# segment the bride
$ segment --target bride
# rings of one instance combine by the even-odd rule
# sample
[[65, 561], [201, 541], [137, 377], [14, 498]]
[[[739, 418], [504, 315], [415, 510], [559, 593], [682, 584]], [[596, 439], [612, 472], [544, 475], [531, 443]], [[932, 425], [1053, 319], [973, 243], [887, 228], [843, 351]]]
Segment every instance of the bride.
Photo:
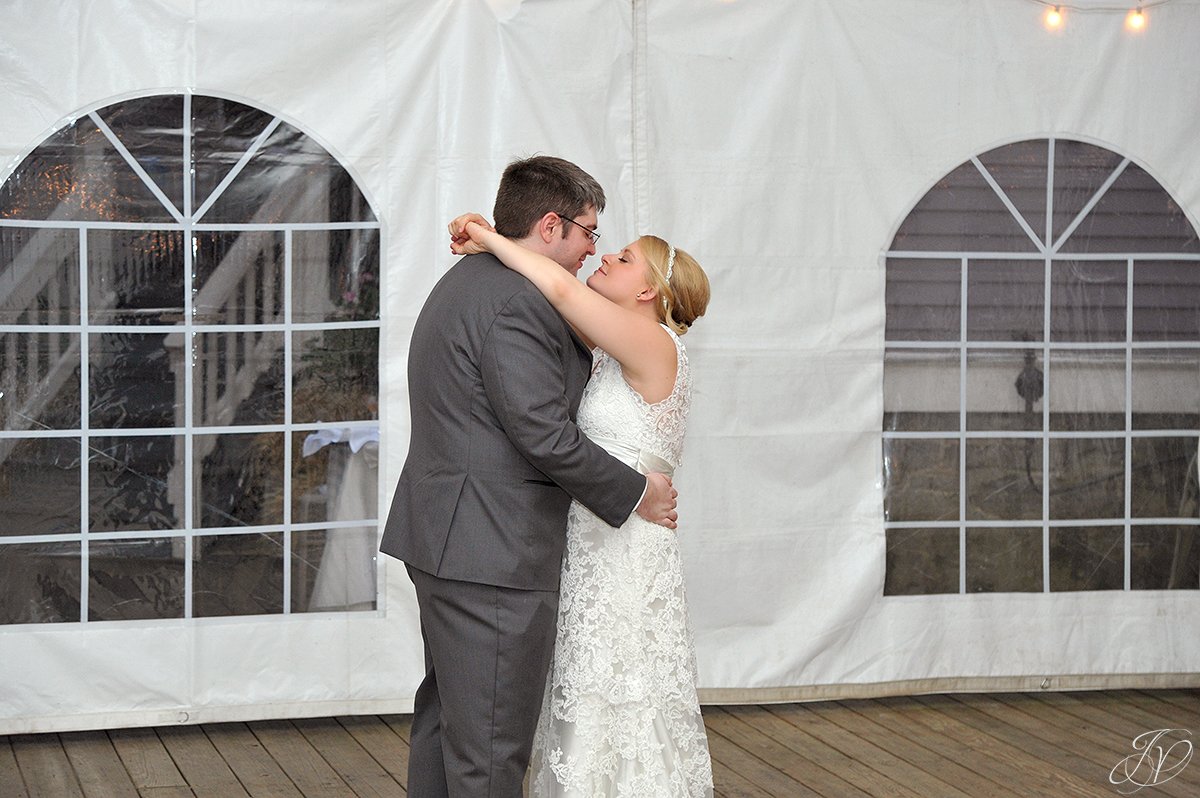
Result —
[[[555, 652], [534, 742], [530, 779], [530, 796], [712, 796], [712, 774], [705, 730], [696, 695], [696, 668], [677, 539], [672, 531], [634, 516], [616, 530], [576, 502], [569, 511]], [[691, 393], [687, 356], [680, 337], [706, 309], [710, 291], [706, 274], [691, 256], [655, 236], [643, 236], [616, 254], [607, 254], [585, 285], [558, 264], [494, 232], [482, 217], [469, 213], [450, 222], [451, 248], [457, 255], [488, 251], [532, 282], [595, 352], [596, 358], [577, 418], [580, 429], [613, 455], [644, 472], [671, 473], [679, 465]]]

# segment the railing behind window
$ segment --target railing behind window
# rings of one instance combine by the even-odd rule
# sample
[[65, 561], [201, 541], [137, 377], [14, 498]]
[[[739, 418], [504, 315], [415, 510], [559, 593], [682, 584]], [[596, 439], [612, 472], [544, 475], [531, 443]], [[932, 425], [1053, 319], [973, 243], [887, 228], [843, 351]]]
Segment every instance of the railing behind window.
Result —
[[[190, 354], [184, 332], [170, 333], [163, 344], [168, 350], [175, 387], [176, 427], [189, 427], [186, 411], [186, 371], [193, 365], [193, 428], [227, 426], [234, 423], [239, 405], [245, 401], [278, 352], [279, 333], [231, 328], [198, 336]], [[199, 324], [284, 324], [283, 267], [271, 268], [277, 256], [273, 237], [243, 232], [193, 298], [194, 321]], [[254, 222], [281, 217], [281, 205], [288, 203], [297, 218], [321, 218], [318, 214], [295, 210], [297, 204], [309, 209], [328, 202], [329, 186], [327, 178], [315, 178], [297, 169], [296, 179], [306, 180], [302, 193], [297, 192], [290, 179], [282, 181], [255, 214]], [[179, 436], [176, 445], [176, 456], [168, 478], [170, 500], [182, 518], [184, 508], [185, 441]], [[200, 496], [202, 470], [200, 465], [216, 448], [218, 436], [202, 435], [193, 438], [192, 496]]]
[[[76, 324], [79, 288], [77, 257], [74, 245], [65, 246], [61, 230], [37, 229], [19, 246], [10, 238], [4, 239], [10, 250], [0, 254], [13, 274], [6, 291], [0, 287], [0, 304], [17, 325], [29, 325], [28, 331], [0, 334], [0, 413], [6, 430], [21, 431], [45, 427], [39, 419], [47, 405], [55, 399], [72, 376], [77, 379], [80, 366], [80, 340], [78, 335], [63, 331], [41, 331], [45, 326], [67, 326]], [[5, 462], [17, 440], [0, 438], [0, 465]]]

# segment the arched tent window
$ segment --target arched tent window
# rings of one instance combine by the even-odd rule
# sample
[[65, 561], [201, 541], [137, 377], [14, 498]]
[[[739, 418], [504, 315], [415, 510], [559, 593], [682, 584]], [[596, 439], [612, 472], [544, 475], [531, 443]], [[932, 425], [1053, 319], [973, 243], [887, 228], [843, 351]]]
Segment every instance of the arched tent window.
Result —
[[380, 247], [378, 219], [346, 169], [312, 138], [276, 116], [229, 99], [178, 92], [122, 101], [78, 116], [32, 150], [0, 187], [0, 624], [182, 618], [374, 608], [376, 599], [375, 528]]
[[1200, 589], [1200, 542], [1197, 538], [1197, 452], [1200, 441], [1200, 246], [1195, 228], [1163, 187], [1130, 159], [1098, 146], [1067, 139], [1042, 139], [1005, 145], [968, 160], [936, 183], [901, 224], [886, 255], [886, 342], [883, 427], [884, 507], [887, 547], [885, 594], [1170, 589]]

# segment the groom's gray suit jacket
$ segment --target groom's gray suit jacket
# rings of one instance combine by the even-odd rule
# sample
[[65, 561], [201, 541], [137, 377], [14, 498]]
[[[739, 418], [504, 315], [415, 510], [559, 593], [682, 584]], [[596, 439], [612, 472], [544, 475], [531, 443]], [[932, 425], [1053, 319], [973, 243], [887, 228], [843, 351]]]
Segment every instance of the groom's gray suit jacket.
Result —
[[621, 524], [635, 508], [645, 488], [645, 477], [607, 454], [577, 429], [575, 418], [591, 366], [591, 354], [533, 285], [488, 254], [463, 257], [435, 286], [418, 317], [411, 342], [408, 371], [411, 418], [410, 449], [394, 494], [380, 550], [436, 577], [522, 589], [557, 590], [565, 537], [565, 518], [572, 496], [614, 527]]

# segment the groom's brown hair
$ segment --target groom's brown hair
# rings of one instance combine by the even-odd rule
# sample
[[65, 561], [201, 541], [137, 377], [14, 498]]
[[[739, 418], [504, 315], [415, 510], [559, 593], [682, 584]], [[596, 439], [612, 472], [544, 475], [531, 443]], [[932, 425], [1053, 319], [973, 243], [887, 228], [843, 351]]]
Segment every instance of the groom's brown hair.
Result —
[[[598, 214], [604, 210], [605, 198], [603, 190], [595, 178], [573, 163], [553, 156], [534, 156], [511, 162], [502, 175], [493, 210], [495, 229], [503, 236], [514, 239], [520, 239], [528, 235], [533, 225], [547, 213], [554, 212], [572, 220], [591, 205]], [[563, 225], [563, 235], [567, 233], [568, 225]]]

